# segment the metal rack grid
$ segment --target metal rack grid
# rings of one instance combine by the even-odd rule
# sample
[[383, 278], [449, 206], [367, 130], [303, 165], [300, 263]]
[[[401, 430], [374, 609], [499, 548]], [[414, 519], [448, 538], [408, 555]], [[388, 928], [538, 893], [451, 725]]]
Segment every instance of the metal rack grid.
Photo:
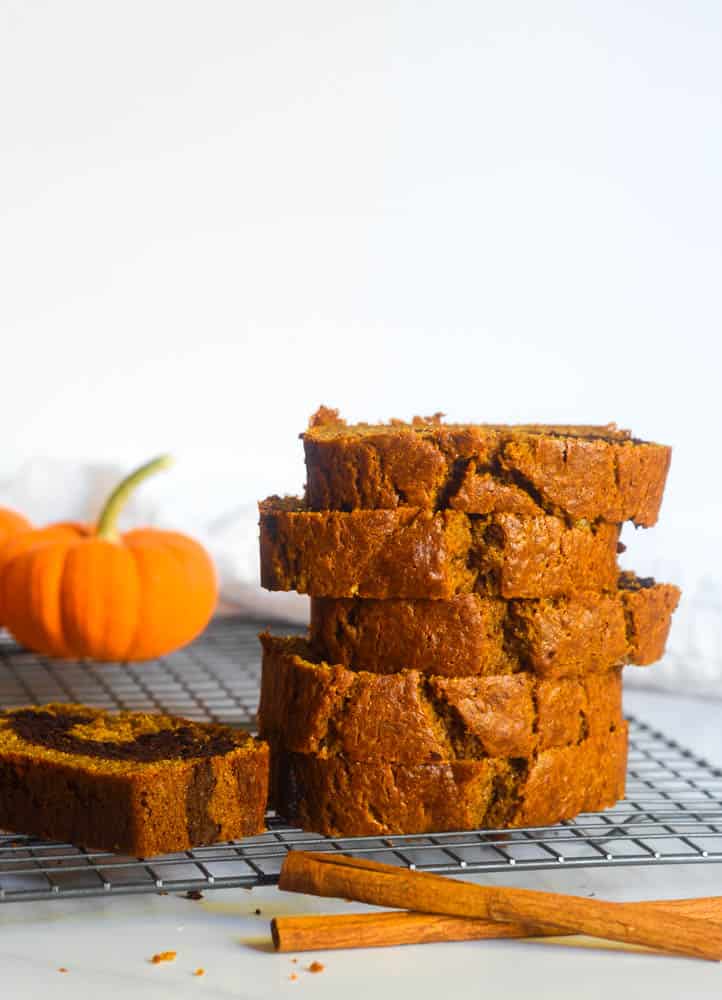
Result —
[[[284, 856], [290, 849], [337, 850], [429, 871], [451, 874], [534, 868], [641, 865], [722, 862], [722, 772], [642, 723], [631, 719], [627, 797], [614, 808], [599, 814], [588, 814], [555, 827], [379, 838], [327, 839], [289, 827], [275, 816], [269, 816], [269, 832], [258, 837], [151, 859], [138, 859], [41, 841], [25, 836], [0, 834], [0, 902], [133, 893], [191, 891], [275, 883]], [[220, 618], [194, 644], [175, 655], [145, 664], [75, 664], [49, 661], [19, 649], [5, 636], [0, 636], [0, 707], [58, 700], [75, 701], [106, 708], [148, 708], [177, 713], [196, 720], [211, 720], [252, 728], [258, 699], [259, 649], [256, 624], [234, 618]]]

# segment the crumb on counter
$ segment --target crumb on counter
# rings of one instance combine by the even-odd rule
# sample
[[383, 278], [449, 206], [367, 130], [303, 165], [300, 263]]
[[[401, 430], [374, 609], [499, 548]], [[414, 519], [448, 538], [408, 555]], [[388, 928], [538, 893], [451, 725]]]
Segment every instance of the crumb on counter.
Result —
[[177, 952], [173, 950], [165, 951], [154, 954], [151, 959], [151, 964], [157, 965], [162, 963], [175, 961], [177, 956]]
[[199, 890], [190, 890], [186, 892], [185, 897], [186, 899], [198, 901], [203, 899], [203, 893]]
[[65, 967], [59, 967], [57, 971], [60, 973], [64, 973], [62, 974], [68, 973], [68, 969]]
[[201, 967], [199, 968], [198, 968], [193, 972], [193, 976], [198, 977], [204, 976], [205, 974], [205, 969]]
[[325, 966], [322, 962], [314, 961], [308, 966], [308, 971], [312, 973], [319, 973], [325, 971]]
[[256, 908], [254, 911], [255, 915], [261, 915], [261, 910], [260, 908]]
[[289, 975], [289, 980], [291, 981], [295, 981], [298, 979], [298, 975], [294, 972]]

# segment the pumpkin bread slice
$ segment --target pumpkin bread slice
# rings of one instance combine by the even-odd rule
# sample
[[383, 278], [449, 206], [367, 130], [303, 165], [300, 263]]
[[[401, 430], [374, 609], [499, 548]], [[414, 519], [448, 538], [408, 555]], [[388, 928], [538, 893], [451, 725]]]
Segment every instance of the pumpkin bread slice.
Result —
[[608, 593], [587, 593], [567, 598], [506, 601], [467, 593], [448, 600], [399, 599], [379, 600], [312, 598], [310, 636], [315, 655], [330, 662], [376, 673], [392, 673], [406, 668], [443, 676], [487, 675], [529, 671], [546, 678], [605, 671], [628, 662], [646, 666], [662, 657], [674, 610], [681, 594], [678, 587], [622, 573], [616, 591]]
[[200, 724], [172, 716], [125, 711], [116, 715], [83, 706], [55, 703], [0, 712], [0, 828], [89, 847], [143, 856], [186, 850], [197, 846], [262, 833], [268, 789], [269, 753], [267, 745], [240, 731], [225, 726]]
[[307, 831], [332, 837], [375, 836], [434, 833], [457, 830], [493, 829], [549, 825], [614, 805], [624, 795], [627, 752], [627, 723], [602, 738], [589, 738], [578, 745], [542, 751], [527, 758], [492, 757], [480, 760], [459, 760], [409, 765], [386, 762], [353, 762], [339, 755], [327, 757], [289, 752], [272, 746], [272, 796], [279, 815]]
[[350, 761], [403, 763], [411, 765], [438, 760], [475, 759], [486, 757], [528, 757], [537, 751], [577, 744], [590, 737], [602, 738], [623, 724], [621, 668], [600, 674], [543, 681], [529, 673], [451, 678], [425, 675], [411, 669], [391, 674], [358, 672], [314, 659], [308, 640], [298, 637], [274, 637], [264, 632], [259, 728], [261, 737], [286, 750], [325, 757], [339, 755]]
[[394, 508], [405, 505], [433, 509], [450, 508], [478, 514], [509, 513], [532, 516], [548, 513], [578, 520], [632, 521], [641, 527], [656, 524], [671, 457], [670, 447], [636, 439], [613, 424], [605, 426], [524, 426], [443, 424], [439, 414], [429, 418], [415, 418], [411, 424], [394, 421], [387, 425], [346, 425], [336, 411], [321, 406], [303, 437], [307, 474], [307, 500], [310, 510], [352, 510], [360, 508]]
[[308, 510], [300, 499], [271, 497], [260, 503], [261, 585], [270, 590], [295, 590], [315, 597], [408, 598], [449, 599], [458, 594], [473, 593], [511, 598], [555, 597], [589, 591], [616, 590], [618, 573], [616, 562], [619, 533], [618, 525], [582, 521], [569, 525], [561, 518], [545, 515], [524, 517], [513, 513], [476, 516], [453, 510], [434, 511], [406, 506], [394, 509], [316, 512]]

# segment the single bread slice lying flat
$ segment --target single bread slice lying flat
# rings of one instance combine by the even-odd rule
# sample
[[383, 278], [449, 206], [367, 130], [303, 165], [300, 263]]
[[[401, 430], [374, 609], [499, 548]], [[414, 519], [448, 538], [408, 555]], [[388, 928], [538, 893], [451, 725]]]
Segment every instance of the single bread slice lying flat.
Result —
[[624, 794], [627, 752], [627, 724], [603, 738], [590, 738], [575, 746], [542, 751], [527, 758], [492, 757], [480, 760], [460, 760], [412, 765], [378, 762], [352, 762], [339, 755], [329, 757], [292, 753], [272, 746], [272, 797], [279, 814], [307, 831], [334, 837], [397, 835], [485, 828], [493, 829], [552, 824], [613, 805]]
[[546, 515], [524, 517], [513, 513], [475, 516], [452, 510], [433, 511], [409, 507], [395, 509], [316, 512], [308, 510], [299, 498], [271, 497], [260, 503], [261, 585], [270, 590], [295, 590], [315, 597], [408, 598], [448, 599], [462, 593], [530, 598], [563, 596], [587, 591], [616, 590], [619, 526], [612, 524], [581, 521], [568, 525], [563, 519]]
[[274, 637], [264, 632], [259, 729], [262, 738], [287, 750], [321, 756], [341, 755], [349, 761], [411, 763], [490, 757], [528, 757], [538, 751], [578, 744], [590, 737], [603, 739], [622, 725], [621, 667], [602, 674], [547, 680], [540, 679], [529, 673], [451, 678], [429, 676], [412, 670], [389, 674], [357, 672], [315, 659], [307, 641], [299, 637]]
[[0, 714], [0, 828], [68, 842], [85, 847], [150, 856], [260, 833], [264, 828], [269, 768], [269, 747], [243, 732], [219, 725], [206, 725], [171, 716], [126, 711], [116, 715], [83, 706], [56, 703], [8, 710]]
[[630, 520], [642, 527], [656, 524], [671, 457], [670, 447], [638, 440], [615, 426], [520, 426], [444, 424], [438, 416], [382, 425], [346, 425], [335, 410], [322, 407], [312, 418], [303, 436], [307, 473], [307, 501], [310, 509], [354, 510], [360, 508], [393, 508], [405, 505], [433, 509], [450, 508], [478, 514], [509, 513], [528, 515], [550, 514], [617, 523]]
[[406, 668], [442, 676], [488, 675], [530, 670], [543, 678], [607, 671], [613, 666], [628, 663], [647, 666], [662, 657], [672, 617], [681, 593], [677, 587], [623, 572], [619, 578], [617, 591], [606, 593], [586, 593], [566, 598], [509, 601], [467, 593], [448, 600], [398, 599], [378, 600], [315, 598], [311, 601], [310, 638], [315, 654], [326, 661], [376, 673], [392, 673]]

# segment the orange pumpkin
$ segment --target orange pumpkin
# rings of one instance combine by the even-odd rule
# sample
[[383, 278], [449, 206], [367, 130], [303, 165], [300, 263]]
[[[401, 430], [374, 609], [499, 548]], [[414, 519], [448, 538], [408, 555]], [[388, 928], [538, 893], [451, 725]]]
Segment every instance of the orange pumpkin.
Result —
[[[25, 533], [31, 530], [32, 526], [24, 516], [13, 510], [8, 508], [0, 507], [0, 552], [4, 549], [6, 542], [20, 534]], [[0, 624], [2, 624], [3, 615], [1, 605], [0, 608]]]
[[21, 532], [29, 530], [32, 526], [28, 520], [22, 515], [12, 509], [0, 507], [0, 546], [2, 546], [7, 539]]
[[7, 628], [19, 643], [39, 653], [56, 657], [103, 660], [143, 660], [163, 655], [184, 646], [203, 630], [215, 609], [218, 591], [214, 565], [204, 548], [192, 538], [179, 533], [154, 529], [135, 529], [120, 535], [116, 529], [119, 512], [131, 492], [147, 477], [170, 463], [166, 456], [143, 465], [120, 483], [108, 500], [95, 527], [67, 522], [19, 535], [9, 542], [0, 560], [0, 600]]

